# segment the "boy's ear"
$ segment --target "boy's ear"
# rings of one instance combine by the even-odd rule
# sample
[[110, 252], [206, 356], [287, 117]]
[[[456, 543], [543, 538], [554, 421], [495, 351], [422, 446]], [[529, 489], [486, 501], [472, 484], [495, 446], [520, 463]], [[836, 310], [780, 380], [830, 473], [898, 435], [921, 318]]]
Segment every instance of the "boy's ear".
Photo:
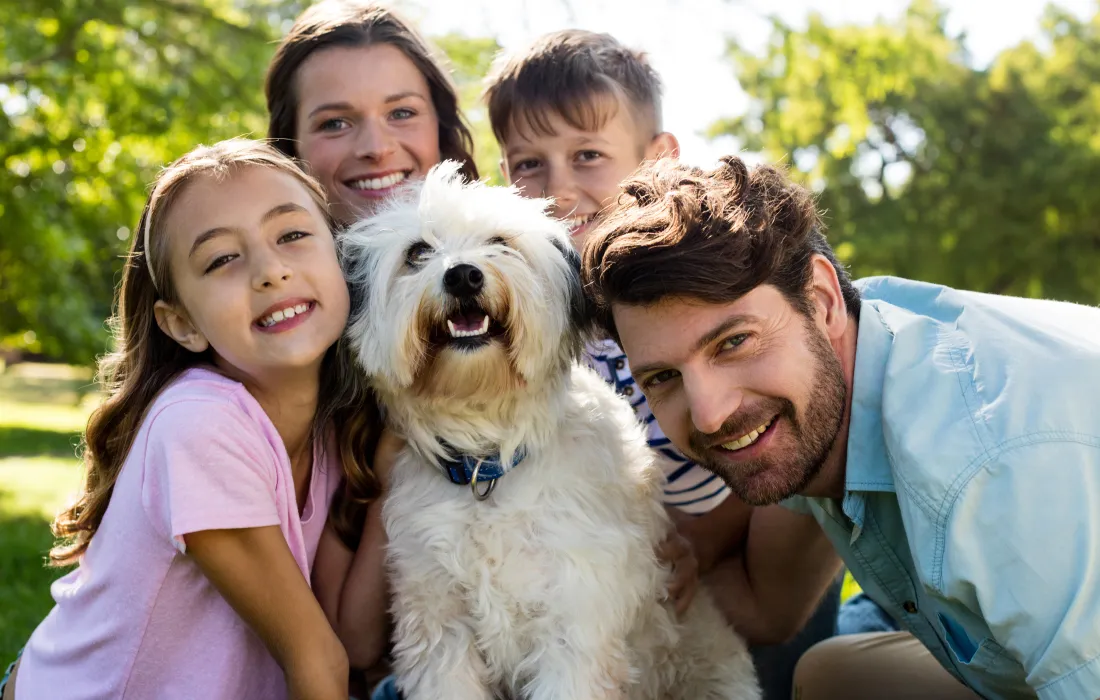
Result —
[[671, 132], [661, 132], [654, 137], [646, 148], [645, 155], [645, 160], [655, 160], [662, 157], [678, 158], [680, 153], [680, 147], [677, 139]]
[[196, 353], [204, 352], [209, 346], [209, 342], [201, 332], [197, 329], [186, 315], [171, 305], [162, 300], [157, 300], [154, 307], [154, 312], [157, 324], [163, 332], [187, 350]]

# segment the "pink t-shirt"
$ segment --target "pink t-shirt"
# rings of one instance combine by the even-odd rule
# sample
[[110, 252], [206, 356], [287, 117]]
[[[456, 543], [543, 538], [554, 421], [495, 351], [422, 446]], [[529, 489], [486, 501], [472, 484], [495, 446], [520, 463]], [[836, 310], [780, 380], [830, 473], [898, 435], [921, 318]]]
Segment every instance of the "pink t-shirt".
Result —
[[206, 370], [192, 369], [173, 382], [151, 405], [119, 475], [105, 517], [76, 569], [51, 585], [55, 607], [32, 635], [23, 654], [17, 680], [17, 700], [149, 699], [168, 700], [267, 700], [287, 697], [284, 674], [257, 635], [248, 627], [184, 551], [183, 535], [196, 531], [279, 525], [307, 582], [333, 493], [342, 474], [334, 448], [315, 452], [308, 501], [299, 517], [289, 459], [279, 434], [256, 400], [238, 383]]

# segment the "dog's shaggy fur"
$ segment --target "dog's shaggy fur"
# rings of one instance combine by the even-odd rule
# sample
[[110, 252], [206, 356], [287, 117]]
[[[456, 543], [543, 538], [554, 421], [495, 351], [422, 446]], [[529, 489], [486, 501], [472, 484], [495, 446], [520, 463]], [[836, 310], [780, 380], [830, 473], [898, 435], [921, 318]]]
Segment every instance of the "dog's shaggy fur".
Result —
[[[680, 621], [665, 596], [669, 573], [654, 553], [671, 528], [661, 502], [663, 481], [630, 406], [595, 374], [581, 365], [583, 304], [577, 256], [562, 225], [545, 215], [547, 201], [524, 199], [514, 190], [462, 183], [454, 163], [435, 167], [424, 182], [345, 234], [343, 241], [350, 281], [362, 300], [348, 334], [388, 413], [389, 421], [409, 442], [394, 467], [384, 513], [396, 619], [395, 650], [398, 685], [409, 700], [485, 700], [496, 697], [542, 700], [759, 698], [748, 651], [703, 590]], [[503, 475], [485, 501], [445, 477], [439, 461], [456, 457], [447, 450], [477, 456], [500, 454], [502, 463], [527, 455]], [[445, 275], [459, 265], [475, 266], [475, 284], [463, 286]], [[476, 328], [485, 314], [491, 319], [485, 334], [454, 338], [449, 328]]]

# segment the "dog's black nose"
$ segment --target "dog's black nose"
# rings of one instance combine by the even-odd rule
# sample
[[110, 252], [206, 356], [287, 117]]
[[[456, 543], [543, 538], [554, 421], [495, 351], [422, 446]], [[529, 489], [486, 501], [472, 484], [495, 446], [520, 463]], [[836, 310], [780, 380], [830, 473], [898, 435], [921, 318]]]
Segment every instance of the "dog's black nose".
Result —
[[443, 279], [445, 291], [456, 297], [469, 297], [477, 295], [481, 291], [484, 280], [484, 276], [480, 269], [470, 264], [458, 264], [448, 269], [445, 273]]

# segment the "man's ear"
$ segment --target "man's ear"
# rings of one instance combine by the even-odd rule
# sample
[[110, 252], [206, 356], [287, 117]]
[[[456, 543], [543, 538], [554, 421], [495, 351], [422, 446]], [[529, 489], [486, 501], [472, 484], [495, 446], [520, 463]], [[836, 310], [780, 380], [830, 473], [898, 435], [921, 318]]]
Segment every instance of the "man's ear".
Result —
[[163, 332], [187, 350], [196, 353], [201, 353], [209, 348], [209, 343], [203, 334], [195, 327], [186, 314], [175, 307], [162, 300], [157, 300], [154, 307], [154, 312], [157, 324]]
[[832, 264], [825, 256], [815, 254], [812, 258], [811, 294], [817, 322], [829, 339], [839, 339], [843, 334], [850, 320], [836, 271]]
[[678, 158], [680, 153], [680, 147], [677, 139], [671, 132], [661, 132], [652, 139], [646, 148], [645, 153], [645, 160], [655, 160], [662, 157]]

